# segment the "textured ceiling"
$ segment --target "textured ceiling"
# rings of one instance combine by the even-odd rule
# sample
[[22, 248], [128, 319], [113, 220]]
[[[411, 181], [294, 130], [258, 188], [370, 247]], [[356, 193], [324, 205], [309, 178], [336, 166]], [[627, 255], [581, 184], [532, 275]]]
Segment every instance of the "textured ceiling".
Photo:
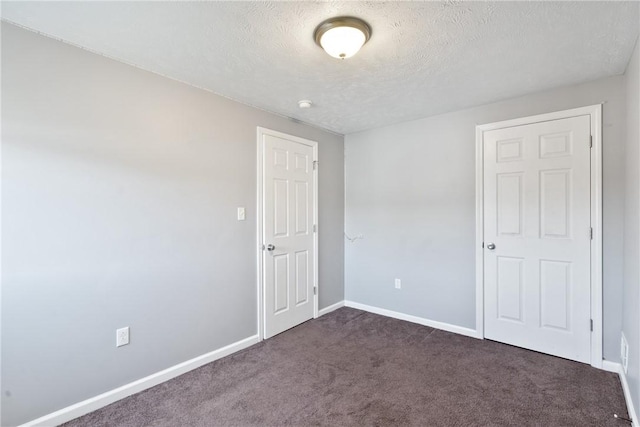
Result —
[[[340, 133], [348, 133], [468, 107], [551, 88], [623, 73], [638, 35], [638, 2], [207, 2], [2, 2], [3, 19], [157, 73], [168, 76], [246, 103]], [[312, 30], [324, 19], [339, 15], [354, 15], [367, 21], [374, 31], [371, 39], [355, 57], [342, 61], [330, 57], [314, 44]], [[310, 99], [315, 103], [311, 109], [298, 109], [297, 100]]]

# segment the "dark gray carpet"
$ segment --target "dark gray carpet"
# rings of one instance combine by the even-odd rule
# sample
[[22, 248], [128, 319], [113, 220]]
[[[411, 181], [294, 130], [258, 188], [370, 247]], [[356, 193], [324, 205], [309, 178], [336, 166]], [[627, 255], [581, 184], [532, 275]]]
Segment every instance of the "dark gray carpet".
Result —
[[325, 425], [508, 426], [628, 426], [626, 422], [612, 418], [614, 412], [628, 416], [618, 376], [586, 365], [489, 341], [478, 340], [349, 308], [342, 308], [233, 355], [217, 361], [68, 423], [67, 426], [232, 426]]

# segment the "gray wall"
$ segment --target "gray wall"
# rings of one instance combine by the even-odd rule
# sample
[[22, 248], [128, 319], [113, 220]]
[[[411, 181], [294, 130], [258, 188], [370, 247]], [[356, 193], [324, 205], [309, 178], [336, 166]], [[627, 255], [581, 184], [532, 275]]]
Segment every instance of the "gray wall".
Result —
[[[364, 239], [345, 244], [345, 293], [348, 300], [464, 327], [475, 329], [475, 125], [595, 104], [604, 102], [604, 243], [604, 355], [606, 359], [619, 360], [619, 337], [621, 328], [623, 220], [624, 206], [624, 154], [625, 108], [622, 76], [618, 76], [423, 119], [345, 136], [346, 164], [346, 216], [345, 231], [350, 235], [364, 234]], [[394, 278], [402, 278], [402, 290], [394, 289]]]
[[626, 97], [627, 123], [626, 132], [626, 197], [624, 227], [624, 283], [623, 306], [623, 322], [622, 329], [629, 345], [629, 356], [627, 378], [635, 409], [640, 411], [640, 270], [640, 172], [640, 98], [640, 55], [638, 42], [636, 42], [635, 50], [624, 76]]
[[[105, 58], [2, 23], [2, 426], [22, 423], [256, 334], [256, 125], [319, 141], [320, 308], [343, 299], [343, 239], [344, 191], [343, 138]], [[131, 326], [131, 345], [115, 348], [115, 329]], [[237, 206], [247, 207], [247, 221], [236, 221]]]

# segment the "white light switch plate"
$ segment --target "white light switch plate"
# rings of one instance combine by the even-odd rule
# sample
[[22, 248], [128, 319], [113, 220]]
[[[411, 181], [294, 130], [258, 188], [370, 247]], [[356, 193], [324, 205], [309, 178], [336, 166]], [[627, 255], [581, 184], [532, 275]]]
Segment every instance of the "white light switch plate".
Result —
[[244, 221], [246, 218], [246, 212], [244, 207], [238, 207], [237, 210], [237, 217], [238, 221]]

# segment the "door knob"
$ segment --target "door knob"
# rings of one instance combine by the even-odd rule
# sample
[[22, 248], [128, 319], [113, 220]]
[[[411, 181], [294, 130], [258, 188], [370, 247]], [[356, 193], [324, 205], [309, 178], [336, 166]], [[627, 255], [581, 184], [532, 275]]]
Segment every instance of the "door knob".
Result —
[[496, 246], [495, 245], [494, 243], [488, 243], [487, 245], [487, 249], [492, 250], [494, 250]]
[[268, 244], [266, 247], [267, 250], [269, 251], [273, 251], [275, 248], [276, 247], [272, 244]]

